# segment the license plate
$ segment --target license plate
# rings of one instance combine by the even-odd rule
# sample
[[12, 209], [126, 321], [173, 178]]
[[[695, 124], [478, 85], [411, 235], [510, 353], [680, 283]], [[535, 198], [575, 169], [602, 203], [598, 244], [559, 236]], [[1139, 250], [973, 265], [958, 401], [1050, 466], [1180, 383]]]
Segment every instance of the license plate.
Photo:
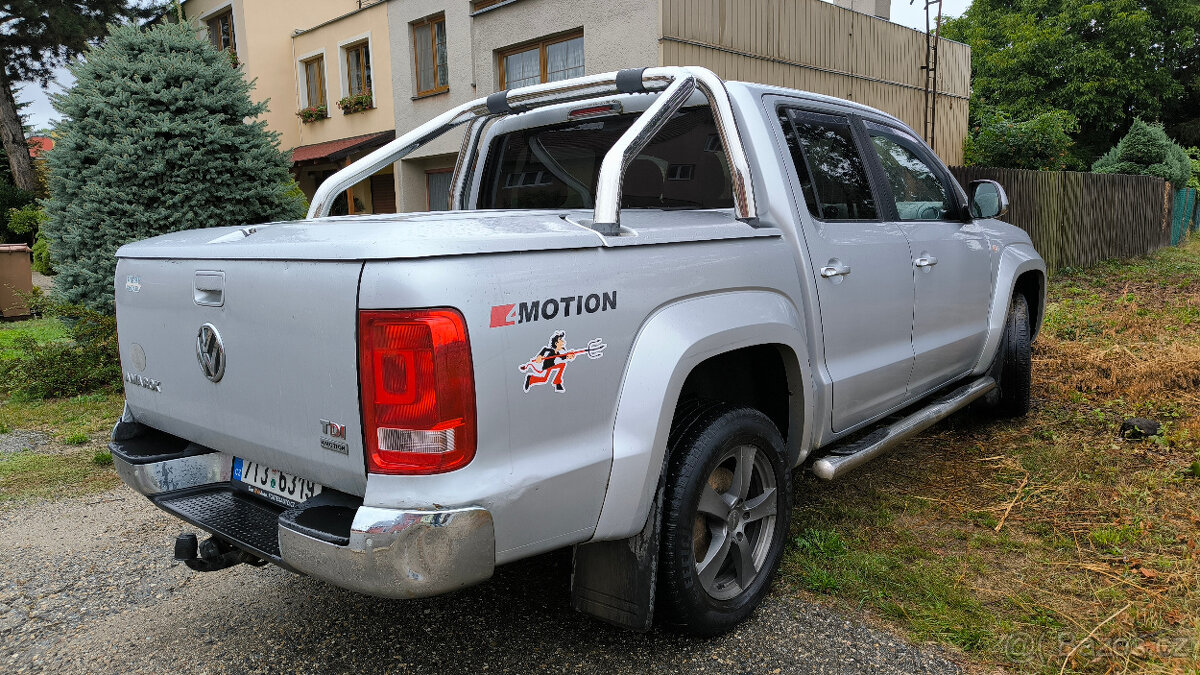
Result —
[[312, 481], [268, 467], [254, 461], [234, 457], [232, 476], [234, 481], [242, 483], [253, 493], [275, 502], [292, 506], [322, 492], [323, 486]]

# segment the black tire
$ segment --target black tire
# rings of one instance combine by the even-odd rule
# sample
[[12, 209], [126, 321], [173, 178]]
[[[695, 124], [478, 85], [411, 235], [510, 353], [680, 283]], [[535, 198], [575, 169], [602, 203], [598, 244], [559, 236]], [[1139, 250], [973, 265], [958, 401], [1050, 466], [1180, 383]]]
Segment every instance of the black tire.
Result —
[[1012, 298], [999, 352], [991, 372], [998, 382], [997, 393], [990, 398], [994, 415], [1004, 418], [1021, 417], [1028, 413], [1031, 407], [1032, 370], [1031, 365], [1031, 334], [1028, 304], [1024, 295], [1017, 293]]
[[[781, 559], [788, 528], [791, 503], [790, 472], [782, 439], [774, 424], [760, 411], [750, 408], [708, 404], [681, 410], [675, 422], [684, 429], [674, 434], [665, 487], [658, 593], [659, 615], [667, 625], [683, 633], [711, 637], [728, 631], [752, 613], [764, 596]], [[703, 577], [696, 558], [704, 562]], [[716, 512], [726, 509], [723, 517]]]

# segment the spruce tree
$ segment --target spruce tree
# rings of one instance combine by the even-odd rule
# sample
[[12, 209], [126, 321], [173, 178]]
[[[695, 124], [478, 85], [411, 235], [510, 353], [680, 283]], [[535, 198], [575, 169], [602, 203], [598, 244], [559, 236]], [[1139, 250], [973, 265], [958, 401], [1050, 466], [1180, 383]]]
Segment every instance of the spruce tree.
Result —
[[106, 43], [87, 52], [85, 59], [71, 68], [77, 84], [52, 102], [62, 117], [55, 149], [49, 153], [50, 173], [46, 232], [59, 274], [54, 288], [61, 301], [112, 313], [116, 248], [126, 243], [172, 231], [226, 225], [242, 225], [303, 217], [305, 204], [289, 174], [289, 157], [279, 149], [278, 136], [257, 119], [267, 105], [250, 101], [251, 86], [226, 55], [199, 38], [188, 24], [162, 24], [146, 31], [130, 26], [114, 29]]
[[1168, 137], [1161, 124], [1149, 124], [1136, 119], [1129, 132], [1111, 149], [1092, 165], [1093, 173], [1112, 174], [1151, 175], [1160, 177], [1172, 183], [1175, 189], [1182, 189], [1191, 177], [1191, 163], [1186, 151]]

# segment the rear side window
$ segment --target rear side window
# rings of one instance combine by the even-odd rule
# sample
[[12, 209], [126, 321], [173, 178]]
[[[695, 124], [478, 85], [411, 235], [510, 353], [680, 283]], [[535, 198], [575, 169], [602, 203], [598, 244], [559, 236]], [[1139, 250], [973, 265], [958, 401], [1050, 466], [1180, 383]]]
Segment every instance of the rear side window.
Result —
[[[633, 113], [514, 131], [493, 139], [481, 180], [481, 192], [478, 208], [529, 208], [538, 209], [593, 208], [597, 175], [605, 154], [640, 115]], [[676, 114], [626, 170], [622, 193], [622, 208], [732, 208], [732, 190], [727, 161], [709, 108], [690, 108]]]
[[806, 205], [811, 215], [823, 221], [878, 220], [878, 213], [863, 161], [855, 146], [849, 120], [844, 117], [812, 113], [791, 109], [780, 109], [779, 118], [798, 177]]

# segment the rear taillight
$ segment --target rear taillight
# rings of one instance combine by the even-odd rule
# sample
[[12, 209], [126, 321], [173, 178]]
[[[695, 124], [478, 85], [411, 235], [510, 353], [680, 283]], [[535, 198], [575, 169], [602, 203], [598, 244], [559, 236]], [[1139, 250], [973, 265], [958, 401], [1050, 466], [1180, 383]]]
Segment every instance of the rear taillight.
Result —
[[465, 321], [460, 313], [452, 309], [361, 311], [359, 315], [359, 362], [367, 463], [369, 472], [391, 474], [432, 474], [458, 469], [473, 460], [476, 447], [476, 422], [472, 364]]

